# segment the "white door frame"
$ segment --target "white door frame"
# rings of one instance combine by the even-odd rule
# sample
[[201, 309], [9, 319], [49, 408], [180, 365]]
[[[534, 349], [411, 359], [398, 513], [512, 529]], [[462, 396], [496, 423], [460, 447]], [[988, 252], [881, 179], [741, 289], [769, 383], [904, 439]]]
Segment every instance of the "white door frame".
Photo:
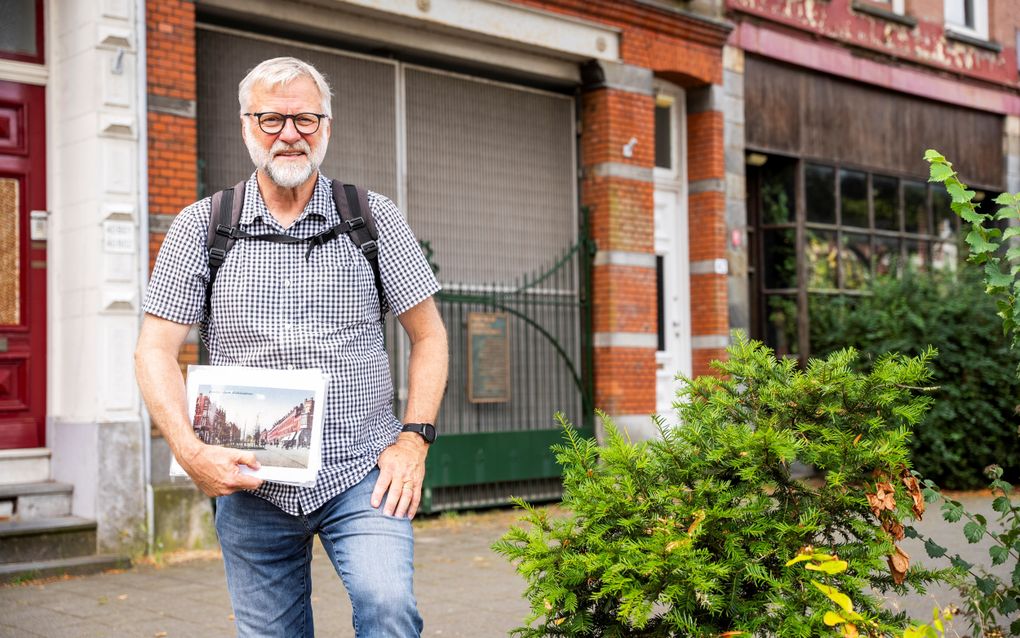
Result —
[[656, 352], [657, 379], [656, 412], [669, 420], [673, 417], [672, 405], [677, 385], [675, 378], [677, 372], [690, 377], [692, 372], [691, 339], [690, 280], [688, 224], [688, 194], [687, 173], [685, 92], [679, 87], [657, 79], [655, 85], [657, 106], [671, 108], [671, 168], [654, 168], [655, 205], [655, 255], [663, 258], [663, 283], [664, 349]]

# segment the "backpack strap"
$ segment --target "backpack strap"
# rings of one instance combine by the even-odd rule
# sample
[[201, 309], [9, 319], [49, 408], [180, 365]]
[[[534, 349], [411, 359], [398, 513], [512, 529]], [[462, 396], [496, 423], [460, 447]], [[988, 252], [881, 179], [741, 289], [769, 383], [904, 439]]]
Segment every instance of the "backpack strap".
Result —
[[381, 318], [385, 318], [386, 308], [378, 256], [378, 230], [369, 204], [366, 190], [351, 184], [345, 184], [333, 179], [331, 185], [334, 202], [340, 218], [352, 228], [348, 236], [360, 250], [372, 269], [379, 301]]
[[214, 282], [218, 271], [225, 259], [227, 252], [232, 248], [237, 236], [234, 232], [238, 224], [244, 200], [246, 181], [241, 181], [232, 188], [219, 191], [213, 194], [211, 201], [211, 210], [207, 242], [209, 273], [209, 277], [205, 293], [205, 316], [211, 316], [211, 296]]

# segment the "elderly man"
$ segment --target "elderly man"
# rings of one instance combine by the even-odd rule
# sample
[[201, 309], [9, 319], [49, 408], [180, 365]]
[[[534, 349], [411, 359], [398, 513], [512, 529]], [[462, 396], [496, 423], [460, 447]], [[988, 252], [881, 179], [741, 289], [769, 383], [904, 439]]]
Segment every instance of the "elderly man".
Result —
[[[313, 246], [238, 239], [218, 270], [206, 312], [206, 286], [209, 280], [207, 236], [212, 211], [209, 197], [186, 207], [173, 222], [158, 256], [144, 303], [145, 315], [136, 352], [137, 377], [150, 412], [182, 467], [205, 494], [217, 497], [216, 520], [239, 636], [312, 636], [310, 565], [313, 535], [319, 536], [351, 598], [357, 636], [420, 636], [422, 627], [412, 590], [412, 519], [419, 504], [427, 451], [446, 381], [448, 353], [445, 331], [431, 296], [440, 289], [412, 234], [392, 201], [369, 191], [368, 202], [378, 230], [378, 264], [382, 290], [378, 292], [372, 267], [346, 234]], [[238, 228], [248, 235], [273, 234], [306, 239], [340, 224], [329, 179], [319, 173], [331, 131], [331, 88], [313, 66], [293, 58], [275, 58], [257, 65], [239, 85], [241, 133], [256, 168], [246, 185]], [[312, 489], [259, 481], [239, 468], [259, 468], [253, 452], [204, 444], [193, 434], [177, 355], [192, 324], [201, 324], [212, 364], [272, 368], [319, 368], [330, 375], [324, 417], [322, 468]], [[392, 389], [380, 320], [386, 307], [395, 314], [410, 339], [409, 390], [403, 425], [392, 413]]]

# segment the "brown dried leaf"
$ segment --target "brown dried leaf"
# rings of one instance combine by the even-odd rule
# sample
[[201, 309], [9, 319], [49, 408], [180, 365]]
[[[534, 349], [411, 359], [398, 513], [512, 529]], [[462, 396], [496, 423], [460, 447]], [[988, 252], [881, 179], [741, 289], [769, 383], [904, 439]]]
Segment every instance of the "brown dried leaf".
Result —
[[918, 519], [922, 518], [925, 511], [925, 503], [923, 494], [918, 481], [914, 476], [910, 475], [908, 470], [904, 469], [902, 481], [913, 501], [913, 510]]
[[888, 561], [890, 572], [896, 584], [902, 584], [905, 579], [905, 574], [909, 567], [909, 555], [898, 546], [894, 545], [895, 552], [889, 556]]
[[904, 537], [904, 527], [899, 521], [891, 517], [886, 517], [882, 522], [882, 528], [894, 538], [894, 540], [902, 540]]

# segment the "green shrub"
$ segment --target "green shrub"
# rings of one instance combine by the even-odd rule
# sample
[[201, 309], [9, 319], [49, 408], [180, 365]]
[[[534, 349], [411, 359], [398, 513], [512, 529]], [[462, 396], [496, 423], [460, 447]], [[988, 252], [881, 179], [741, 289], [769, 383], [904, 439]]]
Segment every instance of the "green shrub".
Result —
[[[875, 592], [917, 590], [939, 575], [913, 566], [894, 543], [904, 535], [902, 522], [924, 511], [920, 488], [909, 472], [907, 440], [931, 402], [918, 388], [929, 382], [930, 350], [913, 359], [892, 355], [878, 359], [869, 373], [855, 372], [856, 352], [846, 349], [799, 370], [792, 360], [778, 360], [761, 344], [738, 337], [727, 362], [714, 364], [724, 378], [704, 377], [688, 382], [675, 405], [682, 426], [670, 428], [659, 422], [662, 440], [633, 444], [618, 433], [606, 416], [607, 445], [581, 438], [565, 423], [566, 443], [555, 450], [564, 470], [564, 506], [570, 515], [556, 519], [521, 502], [529, 526], [513, 527], [493, 548], [513, 561], [526, 581], [532, 616], [515, 633], [521, 636], [635, 637], [640, 636], [815, 636], [832, 604], [825, 593], [784, 566], [808, 546], [825, 546], [852, 566], [840, 578], [840, 589], [852, 597], [864, 623], [890, 633], [905, 628], [906, 620], [885, 610]], [[810, 464], [826, 474], [821, 484], [794, 479], [789, 471], [794, 460]]]
[[933, 407], [916, 430], [910, 445], [913, 465], [921, 474], [948, 489], [969, 489], [987, 486], [982, 469], [994, 463], [1002, 465], [1009, 480], [1016, 480], [1020, 471], [1020, 444], [1015, 417], [1020, 390], [1016, 372], [1020, 359], [1020, 350], [1011, 351], [996, 314], [995, 300], [985, 294], [980, 269], [965, 264], [958, 273], [909, 274], [900, 279], [880, 278], [871, 284], [868, 297], [815, 299], [811, 305], [812, 347], [819, 356], [850, 345], [861, 350], [864, 362], [876, 359], [886, 352], [897, 352], [913, 357], [933, 345], [940, 354], [933, 362], [932, 384], [938, 386]]

